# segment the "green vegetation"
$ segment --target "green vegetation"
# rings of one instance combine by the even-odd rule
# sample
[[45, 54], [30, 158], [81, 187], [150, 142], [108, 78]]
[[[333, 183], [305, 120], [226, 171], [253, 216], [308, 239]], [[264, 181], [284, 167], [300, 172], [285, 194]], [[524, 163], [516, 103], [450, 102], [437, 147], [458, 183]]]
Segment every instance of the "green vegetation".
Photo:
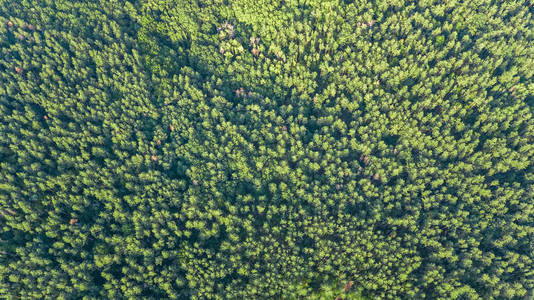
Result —
[[0, 0], [0, 297], [8, 299], [529, 299], [534, 298], [534, 7], [531, 0], [491, 1], [243, 0]]

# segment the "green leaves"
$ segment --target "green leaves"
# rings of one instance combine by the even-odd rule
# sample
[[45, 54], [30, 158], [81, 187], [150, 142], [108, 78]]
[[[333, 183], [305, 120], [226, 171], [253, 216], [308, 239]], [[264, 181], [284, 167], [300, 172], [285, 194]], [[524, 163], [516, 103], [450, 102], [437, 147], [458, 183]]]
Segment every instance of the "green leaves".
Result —
[[0, 0], [0, 277], [0, 294], [13, 298], [68, 298], [247, 299], [251, 298], [326, 299], [402, 298], [407, 299], [486, 299], [527, 297], [534, 287], [530, 276], [534, 262], [532, 244], [534, 157], [532, 115], [529, 102], [532, 97], [531, 9], [521, 3], [459, 2], [407, 4], [399, 1], [377, 3], [341, 1], [174, 1], [144, 0], [139, 2], [65, 1], [55, 6]]

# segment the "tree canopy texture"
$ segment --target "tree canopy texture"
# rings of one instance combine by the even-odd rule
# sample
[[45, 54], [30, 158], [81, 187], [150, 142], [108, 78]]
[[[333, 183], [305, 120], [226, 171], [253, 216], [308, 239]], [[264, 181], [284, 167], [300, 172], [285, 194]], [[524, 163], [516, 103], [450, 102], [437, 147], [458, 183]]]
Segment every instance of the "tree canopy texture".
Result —
[[534, 296], [534, 8], [532, 0], [489, 1], [374, 0], [0, 0], [0, 297], [8, 299], [530, 299]]

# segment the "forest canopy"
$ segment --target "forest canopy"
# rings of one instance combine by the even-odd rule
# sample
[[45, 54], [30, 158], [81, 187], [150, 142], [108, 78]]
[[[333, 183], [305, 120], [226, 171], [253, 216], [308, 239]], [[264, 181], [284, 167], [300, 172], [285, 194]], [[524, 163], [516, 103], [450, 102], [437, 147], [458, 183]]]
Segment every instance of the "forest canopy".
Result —
[[316, 0], [0, 0], [0, 297], [12, 299], [533, 299], [534, 293], [534, 6], [531, 0], [492, 1]]

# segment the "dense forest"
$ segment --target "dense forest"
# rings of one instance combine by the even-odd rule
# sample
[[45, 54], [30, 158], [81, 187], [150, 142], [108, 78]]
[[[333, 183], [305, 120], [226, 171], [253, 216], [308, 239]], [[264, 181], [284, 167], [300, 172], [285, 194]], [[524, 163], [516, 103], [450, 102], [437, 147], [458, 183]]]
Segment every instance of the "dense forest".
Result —
[[0, 0], [0, 298], [15, 299], [530, 299], [534, 298], [534, 8], [532, 0], [491, 1], [377, 0]]

